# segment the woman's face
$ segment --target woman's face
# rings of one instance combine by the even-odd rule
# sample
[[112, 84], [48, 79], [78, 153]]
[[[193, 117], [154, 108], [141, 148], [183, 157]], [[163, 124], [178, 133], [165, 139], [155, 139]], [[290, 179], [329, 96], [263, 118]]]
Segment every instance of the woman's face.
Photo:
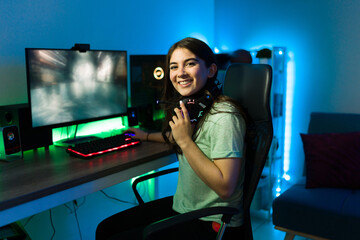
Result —
[[175, 89], [183, 96], [190, 96], [196, 93], [203, 88], [206, 83], [208, 78], [212, 77], [216, 71], [216, 65], [214, 64], [207, 68], [205, 64], [205, 61], [199, 58], [194, 54], [187, 49], [183, 48], [176, 48], [172, 54], [170, 60], [169, 69], [170, 67], [170, 79]]

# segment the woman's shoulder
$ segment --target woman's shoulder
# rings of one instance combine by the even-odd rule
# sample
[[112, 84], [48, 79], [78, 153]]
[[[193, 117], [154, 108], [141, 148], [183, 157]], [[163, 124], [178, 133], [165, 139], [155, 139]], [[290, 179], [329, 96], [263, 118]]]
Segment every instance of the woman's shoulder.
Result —
[[210, 121], [216, 122], [222, 119], [225, 121], [224, 119], [232, 119], [233, 122], [236, 119], [242, 119], [243, 117], [242, 115], [236, 107], [230, 102], [224, 101], [220, 101], [222, 102], [216, 102], [212, 107], [207, 117], [207, 120]]
[[215, 102], [211, 110], [212, 113], [225, 113], [229, 112], [230, 113], [234, 113], [238, 112], [237, 108], [231, 103], [227, 101], [223, 101], [219, 102]]
[[205, 121], [208, 125], [212, 132], [217, 131], [224, 131], [226, 128], [228, 131], [232, 131], [235, 129], [245, 131], [246, 122], [245, 121], [244, 117], [241, 112], [239, 112], [238, 108], [230, 102], [225, 101], [215, 102], [212, 108]]

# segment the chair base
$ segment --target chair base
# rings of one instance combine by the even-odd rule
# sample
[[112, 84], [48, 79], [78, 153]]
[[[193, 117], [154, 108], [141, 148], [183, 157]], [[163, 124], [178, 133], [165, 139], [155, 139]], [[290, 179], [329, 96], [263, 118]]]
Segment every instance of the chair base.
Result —
[[300, 232], [291, 230], [289, 229], [277, 226], [274, 227], [274, 228], [281, 231], [286, 232], [286, 234], [284, 240], [293, 240], [296, 235], [311, 239], [316, 240], [328, 240], [330, 239], [320, 237], [313, 235]]

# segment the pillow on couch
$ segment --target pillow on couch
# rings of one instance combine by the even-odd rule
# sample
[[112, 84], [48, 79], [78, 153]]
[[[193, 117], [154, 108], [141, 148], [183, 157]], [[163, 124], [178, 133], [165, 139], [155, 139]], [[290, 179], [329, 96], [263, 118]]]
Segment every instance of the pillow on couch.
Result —
[[316, 134], [300, 134], [303, 142], [305, 156], [306, 170], [306, 188], [324, 187], [345, 188], [349, 188], [353, 189], [360, 188], [360, 132], [353, 132], [351, 133], [338, 133]]

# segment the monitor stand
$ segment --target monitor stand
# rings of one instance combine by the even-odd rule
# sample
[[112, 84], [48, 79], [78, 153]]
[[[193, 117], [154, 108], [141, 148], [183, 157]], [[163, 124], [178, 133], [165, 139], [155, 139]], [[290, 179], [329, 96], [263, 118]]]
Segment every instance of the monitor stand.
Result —
[[60, 140], [54, 143], [55, 146], [63, 147], [67, 147], [74, 146], [77, 144], [87, 142], [96, 140], [101, 138], [94, 136], [77, 136], [76, 138], [68, 139], [66, 139]]

